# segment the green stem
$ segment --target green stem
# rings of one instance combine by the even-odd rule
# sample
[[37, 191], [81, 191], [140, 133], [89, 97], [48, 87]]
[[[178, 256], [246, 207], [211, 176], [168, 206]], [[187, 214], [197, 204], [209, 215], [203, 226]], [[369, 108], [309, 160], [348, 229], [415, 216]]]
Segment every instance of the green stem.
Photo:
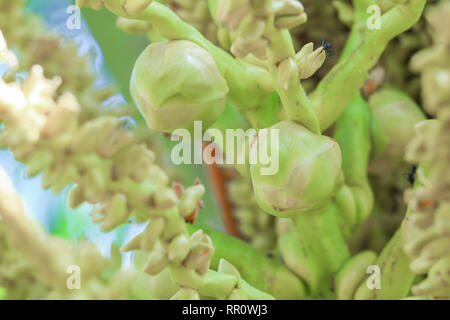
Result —
[[325, 207], [314, 212], [310, 212], [297, 216], [294, 220], [298, 234], [298, 238], [303, 248], [309, 252], [313, 257], [315, 262], [320, 269], [320, 277], [312, 289], [312, 294], [317, 297], [328, 298], [332, 295], [332, 279], [335, 274], [350, 257], [350, 253], [338, 225], [336, 217], [336, 206], [330, 201]]
[[399, 4], [388, 11], [381, 16], [381, 29], [367, 29], [366, 22], [367, 17], [364, 13], [368, 6], [373, 1], [355, 1], [355, 23], [353, 27], [345, 49], [341, 59], [325, 77], [321, 81], [311, 97], [322, 131], [326, 129], [333, 124], [343, 111], [347, 105], [362, 86], [367, 77], [368, 71], [376, 64], [387, 45], [390, 40], [401, 33], [407, 30], [417, 22], [420, 17], [427, 0], [409, 0], [403, 4]]
[[344, 112], [337, 121], [334, 136], [338, 142], [342, 152], [342, 166], [345, 178], [345, 184], [351, 189], [356, 206], [356, 221], [358, 226], [365, 221], [372, 209], [374, 201], [372, 192], [368, 178], [367, 171], [370, 155], [371, 146], [370, 127], [371, 122], [370, 115], [370, 111], [366, 101], [359, 92], [348, 105]]
[[286, 268], [278, 257], [266, 254], [252, 246], [236, 238], [227, 235], [219, 231], [203, 226], [187, 225], [190, 233], [194, 232], [199, 229], [203, 229], [211, 238], [215, 247], [215, 253], [211, 263], [213, 268], [217, 268], [221, 258], [225, 259], [235, 266], [246, 281], [255, 287], [274, 296], [276, 299], [304, 299], [306, 295], [306, 290], [304, 285], [300, 279], [292, 272]]
[[287, 87], [281, 87], [278, 82], [279, 66], [282, 61], [286, 59], [294, 59], [295, 52], [291, 36], [288, 30], [279, 30], [272, 26], [266, 31], [265, 35], [269, 40], [269, 44], [267, 50], [267, 54], [269, 69], [274, 84], [280, 97], [284, 109], [285, 109], [288, 119], [302, 124], [313, 132], [320, 133], [320, 126], [312, 104], [308, 97], [299, 80], [299, 72], [296, 66]]

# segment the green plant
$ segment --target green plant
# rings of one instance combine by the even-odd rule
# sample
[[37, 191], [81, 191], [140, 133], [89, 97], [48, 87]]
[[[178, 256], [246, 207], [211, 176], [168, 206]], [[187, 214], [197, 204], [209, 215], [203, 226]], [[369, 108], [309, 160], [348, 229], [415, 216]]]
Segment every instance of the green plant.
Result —
[[[105, 260], [88, 244], [81, 243], [70, 249], [67, 242], [51, 238], [52, 251], [40, 242], [31, 244], [39, 228], [27, 225], [20, 199], [3, 171], [0, 189], [0, 228], [3, 224], [12, 230], [0, 230], [0, 245], [18, 248], [21, 253], [7, 258], [7, 266], [26, 258], [31, 267], [36, 265], [36, 253], [46, 256], [53, 269], [48, 271], [37, 263], [40, 274], [48, 272], [45, 286], [34, 278], [23, 285], [25, 292], [11, 293], [19, 276], [9, 275], [5, 285], [8, 296], [33, 297], [31, 286], [47, 297], [216, 299], [365, 299], [450, 298], [448, 225], [449, 217], [449, 179], [448, 29], [439, 27], [450, 15], [448, 2], [442, 1], [426, 14], [435, 46], [417, 53], [411, 61], [411, 69], [422, 72], [423, 110], [436, 118], [430, 121], [412, 98], [389, 82], [377, 92], [362, 90], [371, 80], [369, 73], [379, 62], [396, 60], [390, 50], [383, 54], [391, 41], [415, 25], [422, 16], [427, 0], [392, 1], [361, 0], [333, 2], [340, 20], [351, 29], [337, 62], [319, 77], [316, 73], [327, 62], [327, 47], [304, 42], [296, 36], [312, 37], [320, 31], [316, 23], [309, 33], [306, 8], [315, 4], [290, 0], [211, 0], [207, 1], [79, 0], [77, 5], [97, 10], [105, 8], [118, 17], [117, 26], [131, 33], [145, 33], [152, 42], [136, 61], [130, 83], [131, 96], [149, 128], [168, 134], [179, 128], [192, 129], [195, 120], [203, 121], [205, 126], [224, 132], [228, 129], [257, 129], [257, 138], [266, 134], [265, 128], [279, 129], [279, 143], [273, 146], [279, 155], [279, 170], [271, 176], [260, 173], [266, 164], [259, 161], [235, 168], [244, 176], [232, 181], [229, 189], [243, 233], [253, 246], [204, 226], [192, 224], [199, 212], [206, 189], [199, 180], [189, 187], [176, 183], [169, 187], [171, 179], [137, 129], [129, 130], [121, 125], [120, 114], [93, 113], [84, 103], [100, 103], [75, 85], [77, 76], [63, 76], [66, 93], [58, 92], [62, 78], [47, 79], [41, 66], [24, 65], [31, 70], [22, 85], [11, 82], [17, 65], [14, 54], [0, 42], [0, 61], [9, 64], [10, 70], [0, 81], [0, 119], [5, 126], [0, 135], [0, 146], [8, 148], [18, 160], [27, 164], [30, 177], [43, 171], [42, 185], [56, 193], [75, 182], [67, 201], [71, 208], [86, 202], [97, 206], [91, 214], [92, 220], [106, 233], [129, 221], [148, 223], [145, 230], [122, 247], [122, 251], [135, 251], [136, 273], [119, 270], [117, 247], [113, 249], [115, 259]], [[406, 186], [382, 175], [398, 177], [407, 166], [405, 160], [418, 166], [414, 187], [404, 193], [408, 210], [401, 227], [396, 222], [390, 235], [382, 222], [384, 210], [396, 201], [388, 190], [405, 190]], [[89, 273], [89, 286], [75, 295], [65, 287], [64, 268], [68, 265], [80, 265]], [[380, 28], [368, 28], [367, 8], [373, 4], [381, 8]], [[380, 288], [369, 287], [367, 271], [370, 266], [381, 267]], [[246, 137], [251, 146], [245, 152], [247, 161], [255, 145], [252, 137]], [[21, 37], [5, 31], [6, 39]], [[145, 278], [151, 285], [139, 286], [139, 281]], [[22, 243], [13, 241], [19, 236], [29, 240]], [[415, 285], [423, 274], [429, 277]], [[343, 27], [335, 16], [333, 24]]]

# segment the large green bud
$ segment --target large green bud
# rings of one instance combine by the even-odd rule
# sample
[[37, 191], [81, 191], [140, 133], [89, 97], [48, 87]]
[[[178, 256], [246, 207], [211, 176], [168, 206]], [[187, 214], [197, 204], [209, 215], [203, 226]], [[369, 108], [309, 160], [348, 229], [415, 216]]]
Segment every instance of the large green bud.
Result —
[[[279, 170], [273, 175], [264, 174], [263, 169], [268, 166], [262, 163], [260, 156], [256, 159], [258, 163], [249, 165], [257, 202], [262, 209], [273, 215], [281, 217], [291, 217], [297, 214], [314, 210], [323, 206], [332, 196], [337, 188], [341, 175], [341, 152], [338, 143], [331, 138], [313, 133], [301, 125], [290, 121], [282, 121], [270, 128], [266, 133], [270, 136], [271, 129], [278, 129], [279, 137], [278, 141], [267, 138], [267, 152], [273, 161], [277, 156], [279, 160]], [[265, 131], [260, 131], [257, 143], [261, 145], [261, 136]], [[252, 145], [252, 150], [257, 144]]]
[[382, 173], [396, 168], [402, 164], [406, 146], [415, 135], [414, 127], [417, 123], [427, 119], [419, 107], [409, 96], [402, 92], [393, 88], [385, 88], [373, 94], [369, 101], [369, 105], [373, 114], [372, 135], [374, 146], [373, 152], [376, 158], [372, 160], [370, 171], [374, 173], [378, 172]]
[[204, 49], [192, 42], [183, 40], [176, 40], [167, 42], [154, 43], [147, 47], [136, 61], [131, 80], [131, 92], [133, 99], [144, 117], [149, 127], [158, 131], [171, 132], [176, 129], [181, 128], [192, 130], [195, 119], [203, 122], [203, 128], [208, 127], [216, 121], [223, 112], [228, 91], [227, 83], [220, 73], [212, 56]]

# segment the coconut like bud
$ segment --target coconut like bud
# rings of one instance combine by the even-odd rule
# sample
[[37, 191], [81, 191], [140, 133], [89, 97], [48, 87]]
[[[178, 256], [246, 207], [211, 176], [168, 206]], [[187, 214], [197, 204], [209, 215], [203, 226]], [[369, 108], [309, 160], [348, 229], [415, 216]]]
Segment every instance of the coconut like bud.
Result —
[[212, 56], [204, 49], [192, 42], [183, 40], [176, 40], [162, 43], [155, 43], [146, 48], [137, 61], [134, 68], [131, 81], [131, 93], [135, 102], [150, 128], [160, 131], [171, 132], [178, 128], [193, 129], [194, 120], [203, 121], [203, 127], [208, 127], [216, 121], [224, 110], [226, 97], [229, 90], [226, 82], [220, 73]]
[[[281, 217], [291, 217], [297, 214], [310, 211], [323, 206], [336, 190], [341, 172], [341, 152], [338, 143], [331, 138], [313, 133], [301, 125], [290, 121], [283, 121], [269, 128], [279, 130], [279, 138], [277, 142], [267, 138], [267, 155], [274, 161], [279, 160], [279, 170], [273, 175], [263, 175], [265, 166], [259, 156], [256, 164], [251, 164], [251, 173], [256, 199], [260, 207], [270, 214]], [[258, 141], [262, 141], [261, 136]]]

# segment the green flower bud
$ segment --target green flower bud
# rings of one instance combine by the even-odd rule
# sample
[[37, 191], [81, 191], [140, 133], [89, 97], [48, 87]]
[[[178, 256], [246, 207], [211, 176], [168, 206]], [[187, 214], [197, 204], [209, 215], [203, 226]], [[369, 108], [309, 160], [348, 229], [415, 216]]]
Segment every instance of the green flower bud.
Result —
[[145, 272], [151, 275], [155, 275], [162, 271], [167, 265], [169, 261], [163, 248], [159, 248], [154, 250], [150, 253], [150, 254], [147, 262], [145, 267], [144, 268]]
[[119, 17], [116, 21], [116, 26], [126, 32], [132, 34], [138, 34], [145, 33], [151, 30], [152, 28], [151, 24], [145, 21], [132, 19], [122, 18], [124, 17]]
[[256, 163], [251, 165], [251, 173], [256, 199], [260, 207], [270, 214], [281, 217], [291, 217], [296, 214], [313, 210], [323, 206], [336, 190], [341, 172], [341, 154], [339, 146], [333, 139], [313, 133], [301, 125], [290, 121], [283, 121], [269, 128], [279, 130], [279, 141], [270, 141], [273, 139], [267, 139], [267, 150], [268, 156], [273, 158], [279, 156], [279, 171], [272, 175], [262, 175], [266, 166], [262, 164], [260, 156]]
[[139, 145], [133, 145], [125, 149], [118, 154], [115, 160], [114, 165], [114, 170], [115, 176], [119, 179], [126, 177], [129, 177], [139, 182], [144, 181], [148, 176], [150, 168], [154, 161], [155, 157], [154, 153], [147, 148], [144, 144]]
[[245, 292], [241, 289], [234, 289], [228, 298], [230, 300], [248, 300], [248, 297]]
[[230, 29], [235, 29], [239, 27], [245, 17], [246, 17], [250, 10], [249, 2], [240, 0], [219, 0], [217, 5], [216, 12], [216, 18], [220, 23], [224, 25]]
[[168, 250], [168, 256], [170, 261], [175, 262], [181, 262], [186, 258], [189, 253], [190, 249], [190, 244], [189, 240], [185, 234], [181, 234], [177, 236], [176, 236], [172, 242], [170, 244]]
[[199, 296], [198, 292], [192, 289], [186, 288], [181, 288], [174, 296], [169, 299], [172, 300], [200, 300], [200, 296]]
[[281, 1], [274, 1], [275, 17], [275, 27], [279, 29], [293, 28], [302, 24], [307, 21], [307, 16], [304, 10], [302, 3], [296, 0], [285, 0]]
[[140, 241], [140, 248], [143, 250], [152, 250], [156, 242], [162, 233], [163, 233], [165, 225], [165, 219], [161, 217], [157, 217], [159, 218], [153, 218], [145, 230], [142, 234], [142, 237]]
[[131, 81], [131, 93], [135, 102], [150, 128], [161, 131], [170, 132], [178, 128], [193, 129], [194, 120], [203, 121], [203, 126], [208, 127], [216, 121], [222, 113], [225, 107], [225, 100], [229, 90], [226, 82], [220, 73], [214, 60], [208, 52], [196, 44], [186, 40], [177, 40], [161, 43], [155, 43], [146, 48], [137, 61], [134, 68]]
[[313, 43], [308, 43], [302, 47], [300, 51], [296, 54], [295, 58], [299, 71], [299, 79], [306, 79], [310, 77], [320, 68], [321, 68], [326, 58], [326, 54], [322, 46], [313, 51]]
[[369, 105], [373, 113], [374, 119], [379, 125], [388, 138], [389, 142], [386, 147], [385, 154], [391, 158], [403, 158], [406, 146], [415, 134], [414, 127], [420, 121], [425, 120], [425, 116], [415, 102], [407, 95], [393, 88], [386, 88], [378, 91], [370, 96]]

